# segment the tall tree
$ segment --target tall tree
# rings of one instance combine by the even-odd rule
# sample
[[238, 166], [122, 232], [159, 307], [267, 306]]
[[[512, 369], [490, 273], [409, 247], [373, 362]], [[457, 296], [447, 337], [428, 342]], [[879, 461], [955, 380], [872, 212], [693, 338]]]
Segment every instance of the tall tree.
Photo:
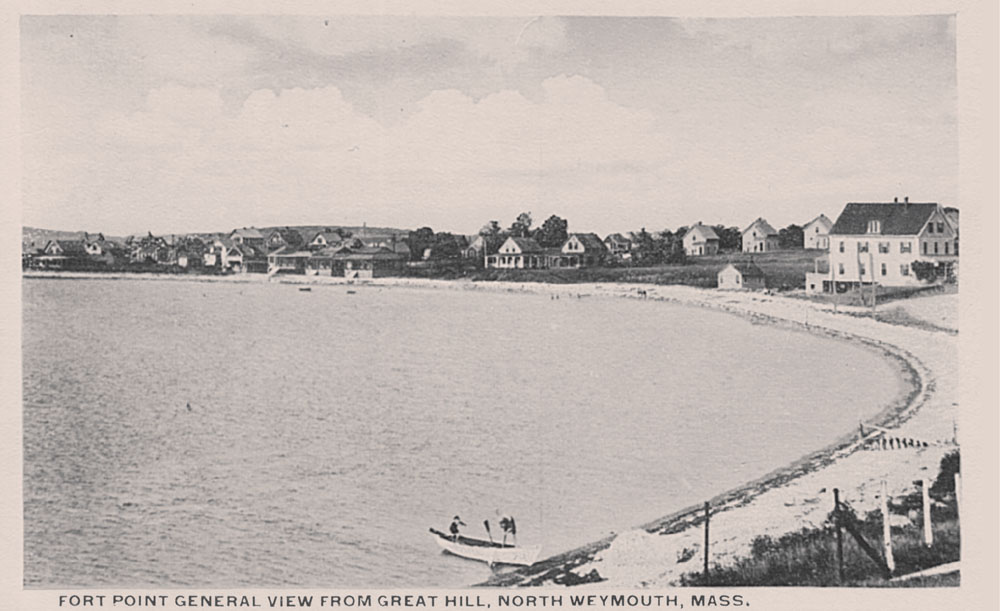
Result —
[[783, 249], [800, 249], [804, 247], [804, 235], [802, 227], [796, 224], [792, 224], [780, 230], [779, 231], [779, 247]]
[[502, 244], [507, 239], [507, 234], [502, 229], [497, 220], [492, 220], [480, 229], [479, 234], [484, 238], [487, 254], [493, 254], [497, 252]]
[[512, 224], [509, 231], [512, 236], [517, 237], [529, 237], [532, 223], [532, 218], [530, 212], [522, 212]]
[[535, 231], [533, 236], [541, 247], [557, 247], [562, 245], [568, 239], [568, 222], [556, 215], [552, 215]]
[[719, 249], [722, 251], [739, 251], [742, 247], [742, 234], [738, 227], [726, 227], [722, 225], [714, 225], [713, 229], [719, 238]]
[[423, 227], [409, 232], [407, 241], [411, 252], [411, 259], [416, 260], [420, 260], [423, 256], [424, 250], [434, 245], [434, 231], [429, 227]]
[[433, 242], [433, 249], [431, 254], [431, 258], [436, 260], [443, 259], [457, 258], [461, 256], [461, 250], [458, 237], [451, 233], [445, 232], [440, 232], [434, 235]]

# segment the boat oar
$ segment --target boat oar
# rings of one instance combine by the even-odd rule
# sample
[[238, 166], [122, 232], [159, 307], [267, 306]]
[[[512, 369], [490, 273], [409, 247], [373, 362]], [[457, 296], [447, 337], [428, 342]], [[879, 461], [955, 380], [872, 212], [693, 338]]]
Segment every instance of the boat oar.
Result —
[[487, 532], [491, 544], [494, 543], [490, 530], [489, 522], [488, 519], [483, 521], [484, 526]]

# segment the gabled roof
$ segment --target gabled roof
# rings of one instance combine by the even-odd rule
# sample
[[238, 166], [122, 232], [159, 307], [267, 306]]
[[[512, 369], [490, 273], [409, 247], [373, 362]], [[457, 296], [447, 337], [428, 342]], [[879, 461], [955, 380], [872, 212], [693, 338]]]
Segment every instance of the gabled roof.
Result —
[[73, 240], [55, 240], [64, 255], [69, 256], [86, 256], [87, 252], [83, 243], [84, 242]]
[[813, 224], [818, 222], [825, 226], [827, 230], [833, 226], [833, 222], [824, 214], [820, 214], [820, 215], [803, 225], [803, 230]]
[[685, 234], [682, 239], [686, 239], [690, 235], [696, 235], [705, 241], [714, 240], [718, 241], [719, 237], [718, 236], [712, 227], [704, 225], [699, 222], [692, 226]]
[[731, 263], [726, 267], [732, 267], [739, 271], [744, 278], [748, 278], [755, 277], [764, 278], [765, 276], [764, 272], [752, 261], [744, 261]]
[[777, 231], [761, 217], [759, 217], [749, 225], [742, 233], [745, 234], [749, 232], [756, 225], [758, 229], [764, 236], [778, 235], [778, 231]]
[[344, 248], [337, 249], [330, 257], [340, 260], [370, 260], [374, 259], [383, 260], [404, 260], [404, 256], [387, 248], [379, 247], [364, 247], [352, 249]]
[[260, 231], [253, 227], [249, 228], [242, 228], [236, 229], [231, 232], [230, 236], [239, 236], [244, 238], [257, 239], [263, 239], [264, 235]]
[[[344, 240], [339, 233], [331, 231], [321, 231], [314, 234], [308, 239], [308, 243], [311, 243], [315, 241], [317, 237], [322, 236], [323, 238], [328, 244], [333, 243], [342, 243]], [[360, 239], [359, 237], [354, 239]]]
[[840, 215], [830, 231], [830, 235], [867, 235], [869, 222], [875, 220], [879, 221], [881, 235], [918, 235], [931, 216], [939, 207], [937, 203], [848, 203]]
[[614, 233], [607, 236], [604, 241], [607, 242], [611, 241], [621, 243], [626, 243], [631, 244], [631, 239], [624, 236], [620, 233]]
[[572, 233], [568, 238], [575, 238], [580, 241], [586, 251], [605, 251], [606, 248], [602, 240], [594, 233]]
[[512, 236], [507, 239], [515, 241], [522, 253], [531, 253], [542, 252], [542, 247], [533, 238], [527, 237], [518, 237]]

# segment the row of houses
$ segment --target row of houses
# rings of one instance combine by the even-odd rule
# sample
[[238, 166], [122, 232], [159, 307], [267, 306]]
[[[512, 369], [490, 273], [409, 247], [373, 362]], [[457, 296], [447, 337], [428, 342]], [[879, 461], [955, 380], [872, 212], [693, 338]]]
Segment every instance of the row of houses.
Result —
[[184, 269], [210, 269], [222, 273], [275, 273], [283, 270], [274, 263], [273, 255], [302, 251], [328, 264], [331, 254], [337, 260], [351, 260], [350, 267], [363, 266], [364, 258], [391, 259], [398, 268], [409, 258], [409, 247], [395, 235], [353, 236], [331, 230], [302, 232], [287, 228], [262, 231], [255, 228], [238, 228], [227, 234], [198, 234], [130, 237], [123, 241], [108, 240], [101, 234], [94, 236], [86, 234], [80, 239], [50, 239], [40, 248], [32, 244], [22, 246], [22, 262], [24, 267], [47, 269], [99, 269], [103, 267], [141, 264], [146, 266], [173, 267]]
[[[191, 234], [180, 236], [133, 236], [122, 242], [107, 239], [101, 234], [76, 240], [50, 240], [42, 247], [23, 250], [24, 266], [54, 269], [76, 269], [131, 263], [189, 268], [209, 268], [222, 273], [289, 273], [368, 278], [399, 274], [411, 259], [410, 247], [401, 235], [352, 236], [343, 231], [327, 229], [301, 231], [292, 228], [265, 229], [237, 228], [227, 234]], [[932, 265], [938, 276], [955, 276], [959, 257], [958, 210], [933, 203], [919, 203], [896, 199], [890, 203], [847, 203], [835, 222], [821, 214], [803, 226], [804, 247], [826, 251], [814, 261], [812, 272], [806, 272], [805, 285], [807, 292], [829, 292], [839, 288], [864, 285], [907, 286], [920, 284], [914, 264]], [[531, 237], [508, 237], [495, 252], [487, 252], [487, 240], [482, 236], [462, 240], [459, 253], [490, 268], [513, 269], [585, 268], [605, 265], [609, 259], [628, 260], [638, 237], [614, 233], [603, 239], [593, 233], [571, 233], [560, 247], [543, 247]], [[779, 249], [778, 232], [763, 218], [756, 218], [742, 233], [742, 252], [759, 255]], [[712, 227], [698, 222], [688, 228], [681, 239], [685, 254], [690, 257], [718, 255], [720, 239]], [[744, 288], [755, 283], [760, 269], [755, 266], [742, 269], [736, 264], [718, 279], [720, 287]]]
[[509, 237], [501, 244], [497, 253], [486, 255], [485, 264], [487, 268], [514, 269], [583, 268], [603, 265], [610, 252], [604, 242], [595, 233], [572, 233], [560, 247], [542, 247], [535, 239], [528, 237]]
[[[876, 285], [891, 287], [919, 286], [922, 282], [915, 270], [920, 265], [931, 268], [935, 277], [957, 277], [959, 254], [959, 213], [957, 209], [943, 207], [936, 203], [918, 203], [896, 197], [893, 202], [847, 203], [835, 222], [821, 215], [803, 227], [805, 247], [827, 251], [814, 260], [814, 272], [806, 272], [805, 287], [808, 293], [832, 292], [849, 288]], [[766, 285], [764, 271], [751, 260], [729, 264], [718, 273], [717, 286], [721, 289], [763, 289]], [[776, 234], [763, 219], [756, 219], [744, 233], [743, 252], [762, 253], [775, 249]]]

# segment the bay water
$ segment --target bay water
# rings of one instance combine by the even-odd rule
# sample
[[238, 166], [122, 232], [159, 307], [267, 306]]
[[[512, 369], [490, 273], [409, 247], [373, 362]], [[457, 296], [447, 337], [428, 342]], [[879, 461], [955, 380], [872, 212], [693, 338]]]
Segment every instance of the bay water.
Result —
[[497, 534], [497, 511], [516, 516], [520, 545], [540, 544], [546, 557], [700, 502], [820, 448], [885, 407], [903, 389], [895, 366], [862, 346], [755, 323], [729, 314], [651, 301], [414, 288], [315, 286], [307, 293], [292, 285], [128, 280], [23, 280], [24, 569], [26, 587], [117, 586], [194, 587], [459, 587], [487, 579], [490, 568], [442, 553], [428, 532], [461, 515], [469, 535], [485, 537], [484, 518]]

